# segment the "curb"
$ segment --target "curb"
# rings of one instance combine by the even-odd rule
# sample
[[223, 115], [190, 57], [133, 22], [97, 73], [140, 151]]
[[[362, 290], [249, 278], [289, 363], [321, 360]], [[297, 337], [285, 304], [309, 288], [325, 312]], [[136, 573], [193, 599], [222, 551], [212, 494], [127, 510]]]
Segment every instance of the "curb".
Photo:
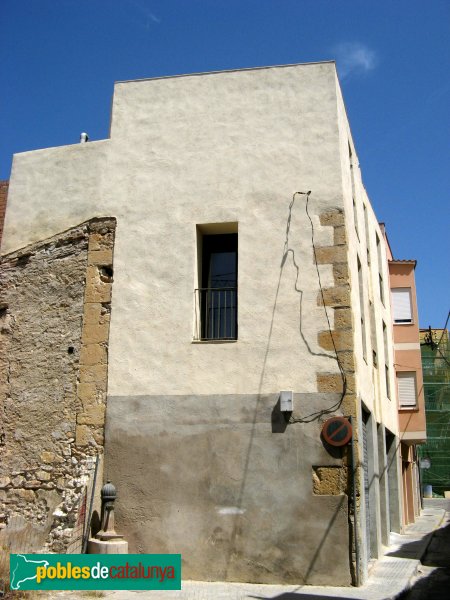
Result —
[[441, 518], [439, 522], [430, 533], [430, 537], [421, 554], [419, 558], [419, 562], [421, 563], [422, 559], [425, 555], [430, 545], [432, 540], [435, 533], [442, 525], [445, 519], [447, 511], [444, 509], [442, 509], [443, 513]]

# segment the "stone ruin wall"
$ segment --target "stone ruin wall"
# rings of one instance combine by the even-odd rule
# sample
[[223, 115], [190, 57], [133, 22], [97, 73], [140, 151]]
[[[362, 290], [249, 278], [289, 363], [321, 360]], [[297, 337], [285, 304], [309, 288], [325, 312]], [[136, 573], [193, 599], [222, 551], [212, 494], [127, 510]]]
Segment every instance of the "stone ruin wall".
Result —
[[97, 456], [102, 455], [107, 383], [107, 349], [109, 329], [115, 218], [91, 220], [49, 239], [4, 256], [1, 264], [0, 297], [0, 546], [9, 547], [13, 551], [42, 551], [65, 552], [80, 522], [81, 502]]

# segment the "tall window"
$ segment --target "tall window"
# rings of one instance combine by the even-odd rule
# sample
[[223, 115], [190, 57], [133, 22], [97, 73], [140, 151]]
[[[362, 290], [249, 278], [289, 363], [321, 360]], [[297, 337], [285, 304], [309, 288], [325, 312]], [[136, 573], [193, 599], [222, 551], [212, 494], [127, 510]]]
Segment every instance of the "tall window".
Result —
[[200, 311], [200, 335], [202, 340], [216, 340], [237, 339], [237, 266], [238, 236], [235, 232], [229, 234], [203, 235], [202, 242], [201, 273], [201, 286], [198, 290], [199, 296], [198, 300]]
[[391, 289], [393, 309], [394, 324], [407, 324], [412, 323], [411, 288], [394, 288]]

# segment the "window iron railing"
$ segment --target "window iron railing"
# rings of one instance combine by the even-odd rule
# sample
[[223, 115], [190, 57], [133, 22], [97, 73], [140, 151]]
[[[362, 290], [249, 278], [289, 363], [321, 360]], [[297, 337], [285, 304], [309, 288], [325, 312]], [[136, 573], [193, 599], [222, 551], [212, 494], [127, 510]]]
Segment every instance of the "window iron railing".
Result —
[[216, 287], [214, 288], [199, 288], [195, 290], [197, 312], [200, 318], [196, 328], [197, 332], [197, 338], [204, 341], [213, 340], [233, 340], [237, 339], [237, 287]]

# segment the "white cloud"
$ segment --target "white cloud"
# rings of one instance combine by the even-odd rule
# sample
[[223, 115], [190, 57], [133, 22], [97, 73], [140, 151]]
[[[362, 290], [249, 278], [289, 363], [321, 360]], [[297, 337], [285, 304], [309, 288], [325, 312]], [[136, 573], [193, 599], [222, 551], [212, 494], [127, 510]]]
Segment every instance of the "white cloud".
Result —
[[337, 66], [340, 77], [344, 79], [352, 75], [359, 75], [364, 74], [374, 69], [378, 62], [376, 53], [365, 45], [357, 42], [344, 42], [337, 45], [334, 49], [334, 53], [336, 57]]
[[135, 8], [137, 13], [140, 14], [142, 19], [141, 24], [148, 30], [150, 23], [159, 24], [161, 23], [161, 19], [150, 10], [149, 6], [148, 1], [142, 0], [128, 0], [131, 5]]

